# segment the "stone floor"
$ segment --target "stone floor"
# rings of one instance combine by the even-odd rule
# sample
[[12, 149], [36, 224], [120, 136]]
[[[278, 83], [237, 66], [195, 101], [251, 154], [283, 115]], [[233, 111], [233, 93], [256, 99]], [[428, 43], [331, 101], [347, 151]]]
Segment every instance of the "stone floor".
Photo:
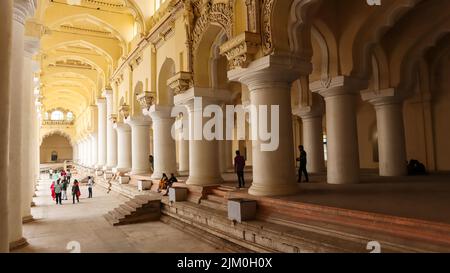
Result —
[[55, 205], [50, 195], [50, 181], [42, 181], [38, 187], [37, 197], [33, 199], [37, 205], [31, 211], [36, 221], [24, 225], [24, 236], [27, 240], [29, 245], [14, 252], [47, 252], [58, 253], [70, 252], [67, 248], [69, 243], [73, 241], [80, 243], [81, 252], [87, 253], [100, 252], [141, 253], [156, 252], [160, 253], [175, 252], [185, 253], [220, 252], [225, 251], [200, 241], [194, 237], [161, 222], [155, 222], [115, 227], [108, 224], [102, 215], [120, 204], [124, 199], [117, 195], [107, 194], [97, 186], [94, 190], [94, 199], [87, 199], [87, 189], [83, 187], [80, 203], [75, 205], [70, 201], [64, 201], [62, 206]]
[[[391, 215], [446, 223], [450, 223], [450, 173], [433, 174], [428, 176], [402, 177], [389, 178], [387, 177], [379, 177], [375, 170], [361, 170], [361, 183], [350, 185], [331, 185], [326, 183], [326, 174], [315, 174], [310, 177], [311, 183], [299, 183], [299, 193], [293, 196], [279, 197], [280, 199], [299, 202], [371, 212]], [[227, 173], [223, 175], [227, 185], [232, 186], [236, 186], [237, 182], [234, 174]], [[245, 178], [250, 182], [251, 180], [251, 172], [247, 172]], [[251, 183], [247, 183], [247, 188]]]

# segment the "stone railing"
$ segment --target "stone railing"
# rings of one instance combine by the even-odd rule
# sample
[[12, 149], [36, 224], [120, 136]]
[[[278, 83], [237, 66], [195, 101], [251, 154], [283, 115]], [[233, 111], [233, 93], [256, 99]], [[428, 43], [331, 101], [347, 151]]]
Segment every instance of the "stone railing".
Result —
[[66, 125], [72, 126], [74, 125], [74, 121], [62, 120], [43, 120], [42, 123], [42, 125], [64, 125], [68, 126]]

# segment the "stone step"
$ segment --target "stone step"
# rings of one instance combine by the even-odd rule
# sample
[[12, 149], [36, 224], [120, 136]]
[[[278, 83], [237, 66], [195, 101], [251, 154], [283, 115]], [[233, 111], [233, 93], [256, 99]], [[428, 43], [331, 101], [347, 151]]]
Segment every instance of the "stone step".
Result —
[[214, 202], [216, 201], [207, 200], [203, 199], [202, 201], [201, 199], [200, 205], [213, 209], [224, 211], [227, 211], [227, 205], [222, 203]]
[[124, 209], [120, 207], [118, 207], [113, 210], [125, 216], [130, 215], [131, 215], [132, 211], [129, 211]]
[[179, 220], [201, 228], [205, 231], [216, 235], [258, 252], [266, 250], [278, 252], [366, 252], [367, 243], [375, 240], [381, 243], [383, 252], [432, 252], [427, 248], [419, 248], [397, 243], [393, 237], [391, 241], [379, 240], [377, 234], [367, 237], [346, 233], [342, 231], [314, 226], [310, 226], [300, 223], [295, 227], [291, 227], [277, 224], [259, 221], [249, 221], [241, 224], [237, 223], [231, 225], [225, 212], [207, 207], [186, 202], [181, 203], [167, 204], [163, 199], [163, 213]]
[[115, 225], [119, 223], [119, 220], [118, 220], [114, 218], [108, 213], [109, 214], [105, 214], [104, 217], [108, 223], [112, 224], [110, 225]]
[[219, 203], [227, 204], [227, 199], [223, 198], [225, 197], [210, 194], [208, 195], [207, 195], [206, 199], [212, 201]]

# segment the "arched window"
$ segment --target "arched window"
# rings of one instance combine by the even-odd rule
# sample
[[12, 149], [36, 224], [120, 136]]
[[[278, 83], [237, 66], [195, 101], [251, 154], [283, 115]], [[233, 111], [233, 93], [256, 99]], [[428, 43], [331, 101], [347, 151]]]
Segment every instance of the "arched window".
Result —
[[62, 111], [56, 110], [55, 112], [54, 110], [51, 114], [51, 120], [64, 120], [64, 113]]
[[74, 117], [73, 113], [72, 112], [68, 112], [66, 115], [66, 119], [69, 121], [73, 121]]

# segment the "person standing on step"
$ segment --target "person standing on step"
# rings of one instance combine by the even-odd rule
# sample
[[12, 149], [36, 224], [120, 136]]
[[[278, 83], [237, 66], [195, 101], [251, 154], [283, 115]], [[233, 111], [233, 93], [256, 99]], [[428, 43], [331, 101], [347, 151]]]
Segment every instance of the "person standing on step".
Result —
[[305, 150], [303, 145], [300, 145], [299, 147], [300, 153], [300, 157], [296, 160], [300, 162], [300, 166], [298, 172], [298, 183], [301, 183], [302, 181], [302, 174], [304, 174], [306, 179], [306, 182], [309, 182], [309, 178], [307, 170], [307, 154]]
[[79, 204], [79, 197], [81, 194], [79, 186], [79, 183], [75, 178], [74, 183], [72, 187], [72, 190], [73, 204], [75, 204], [75, 198]]
[[94, 177], [90, 176], [88, 178], [88, 183], [87, 183], [89, 195], [88, 198], [92, 198], [92, 188], [94, 184], [93, 178]]
[[234, 165], [235, 171], [237, 175], [238, 179], [238, 187], [241, 188], [241, 187], [245, 188], [244, 172], [245, 164], [245, 159], [244, 157], [240, 155], [240, 151], [236, 151], [236, 156], [234, 159]]

